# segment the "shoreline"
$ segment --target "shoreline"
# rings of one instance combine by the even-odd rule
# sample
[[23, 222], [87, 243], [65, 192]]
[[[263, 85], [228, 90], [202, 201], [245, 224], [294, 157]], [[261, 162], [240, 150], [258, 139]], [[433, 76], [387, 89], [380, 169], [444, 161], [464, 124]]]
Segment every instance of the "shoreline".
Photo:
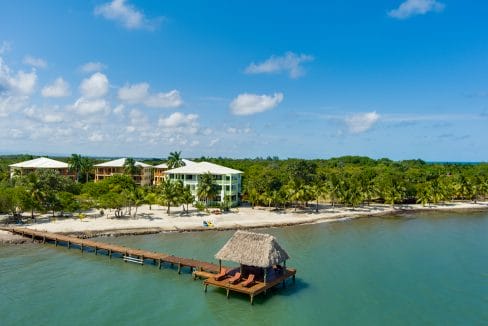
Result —
[[[315, 212], [314, 204], [307, 210], [295, 210], [291, 208], [277, 211], [262, 207], [241, 207], [237, 210], [221, 214], [207, 214], [191, 210], [187, 216], [183, 214], [181, 208], [173, 208], [170, 215], [166, 214], [166, 207], [154, 206], [150, 209], [146, 204], [138, 208], [138, 217], [112, 218], [106, 215], [101, 216], [97, 210], [92, 210], [85, 213], [87, 217], [81, 220], [75, 217], [59, 217], [53, 218], [46, 214], [36, 217], [37, 223], [27, 224], [21, 226], [32, 229], [70, 235], [82, 238], [90, 238], [104, 236], [140, 235], [172, 232], [179, 232], [228, 231], [228, 230], [285, 227], [312, 224], [338, 222], [361, 218], [376, 217], [388, 215], [397, 215], [416, 214], [420, 212], [428, 212], [483, 211], [488, 210], [488, 201], [475, 203], [469, 202], [451, 202], [423, 207], [419, 204], [390, 206], [382, 204], [375, 204], [355, 208], [347, 207], [332, 207], [328, 205], [319, 206], [319, 213]], [[14, 240], [0, 238], [0, 243], [18, 242], [18, 239]], [[203, 221], [211, 221], [215, 227], [203, 227]], [[20, 227], [12, 224], [4, 227]]]

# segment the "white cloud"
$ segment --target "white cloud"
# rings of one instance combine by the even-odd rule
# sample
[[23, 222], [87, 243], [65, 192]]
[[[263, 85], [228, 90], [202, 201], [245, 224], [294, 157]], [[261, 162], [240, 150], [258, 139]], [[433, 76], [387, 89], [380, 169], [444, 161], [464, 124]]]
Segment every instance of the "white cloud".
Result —
[[70, 95], [70, 92], [69, 85], [63, 78], [59, 77], [53, 82], [53, 83], [44, 87], [41, 92], [44, 97], [65, 97]]
[[104, 140], [105, 138], [103, 134], [99, 132], [94, 132], [89, 135], [88, 140], [90, 140], [92, 142], [100, 142]]
[[423, 15], [429, 12], [439, 12], [446, 8], [444, 4], [436, 0], [407, 0], [400, 4], [400, 6], [396, 9], [391, 10], [387, 13], [390, 17], [398, 19], [406, 19], [412, 16], [417, 15]]
[[64, 115], [57, 111], [57, 107], [51, 108], [46, 108], [38, 109], [34, 105], [23, 110], [23, 112], [27, 117], [43, 123], [59, 123], [64, 121]]
[[84, 73], [90, 73], [99, 72], [106, 68], [106, 67], [107, 66], [100, 62], [88, 62], [86, 63], [80, 67], [80, 71]]
[[250, 115], [266, 111], [272, 109], [278, 105], [282, 101], [284, 97], [282, 93], [276, 93], [273, 95], [260, 95], [244, 93], [239, 95], [230, 103], [230, 107], [231, 111], [234, 115]]
[[368, 130], [380, 119], [380, 115], [375, 112], [364, 113], [360, 113], [352, 115], [346, 118], [345, 122], [350, 132], [356, 134], [362, 133]]
[[149, 85], [148, 83], [141, 83], [137, 84], [127, 85], [123, 87], [121, 87], [118, 91], [118, 98], [123, 101], [125, 101], [131, 103], [139, 103], [143, 101], [148, 95]]
[[34, 90], [36, 85], [37, 79], [37, 75], [35, 70], [33, 70], [29, 73], [20, 70], [16, 73], [11, 72], [10, 68], [4, 63], [2, 58], [0, 56], [0, 93], [4, 92], [12, 94], [23, 95], [27, 95], [31, 94]]
[[11, 46], [10, 42], [2, 41], [2, 44], [0, 46], [0, 55], [4, 53], [9, 52], [11, 50]]
[[161, 117], [158, 122], [159, 126], [167, 128], [176, 128], [190, 126], [195, 126], [195, 123], [196, 125], [198, 119], [198, 115], [194, 114], [190, 114], [186, 115], [179, 112], [174, 112], [176, 113], [173, 113], [169, 116], [167, 118]]
[[119, 105], [113, 109], [113, 113], [118, 116], [124, 116], [124, 105]]
[[230, 127], [226, 129], [226, 132], [229, 134], [248, 134], [253, 130], [249, 127], [241, 128]]
[[220, 140], [219, 138], [216, 138], [212, 139], [209, 143], [209, 147], [212, 147], [221, 141]]
[[38, 58], [28, 55], [24, 57], [23, 62], [24, 64], [32, 66], [38, 68], [45, 68], [47, 67], [47, 63], [44, 59]]
[[161, 92], [152, 95], [147, 98], [144, 102], [145, 106], [156, 108], [175, 108], [180, 107], [183, 103], [179, 91], [175, 90], [170, 91], [166, 93]]
[[162, 18], [158, 18], [150, 20], [140, 11], [132, 5], [128, 4], [125, 0], [113, 0], [113, 1], [96, 7], [94, 11], [95, 15], [99, 15], [109, 20], [117, 21], [122, 24], [125, 28], [130, 29], [147, 29], [152, 30], [158, 25]]
[[287, 72], [291, 78], [297, 78], [303, 75], [304, 71], [301, 65], [303, 63], [313, 61], [313, 56], [309, 55], [302, 54], [298, 55], [292, 52], [288, 52], [282, 56], [272, 56], [264, 62], [260, 63], [251, 63], [244, 71], [249, 74], [276, 73]]
[[175, 90], [172, 90], [166, 93], [161, 92], [153, 94], [149, 94], [149, 87], [150, 87], [148, 83], [143, 82], [138, 84], [126, 85], [120, 88], [118, 92], [118, 98], [123, 101], [133, 104], [140, 103], [153, 108], [175, 108], [180, 107], [183, 103], [179, 91]]
[[106, 100], [102, 99], [91, 99], [79, 98], [72, 107], [75, 112], [81, 115], [104, 114], [108, 114], [110, 111], [110, 105]]
[[80, 86], [80, 90], [84, 97], [91, 98], [95, 98], [104, 96], [108, 92], [108, 88], [109, 84], [107, 77], [103, 73], [98, 72], [87, 78], [83, 80]]
[[5, 118], [3, 117], [8, 117], [10, 114], [18, 111], [22, 108], [24, 107], [27, 102], [27, 97], [11, 96], [0, 96], [0, 117]]

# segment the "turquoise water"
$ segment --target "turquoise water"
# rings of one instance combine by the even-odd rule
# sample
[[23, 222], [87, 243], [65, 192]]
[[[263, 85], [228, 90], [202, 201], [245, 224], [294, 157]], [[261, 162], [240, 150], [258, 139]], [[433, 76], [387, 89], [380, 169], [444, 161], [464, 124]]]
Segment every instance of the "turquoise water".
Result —
[[[2, 325], [52, 324], [56, 325], [173, 324], [245, 325], [249, 324], [312, 325], [318, 324], [337, 325], [488, 325], [488, 213], [480, 213], [433, 213], [399, 217], [362, 219], [345, 222], [271, 229], [265, 231], [275, 235], [292, 258], [288, 265], [298, 268], [297, 283], [266, 296], [258, 296], [253, 306], [249, 305], [247, 297], [235, 294], [227, 301], [224, 291], [212, 288], [205, 294], [200, 280], [194, 282], [189, 274], [178, 275], [175, 270], [124, 263], [120, 260], [49, 245], [32, 244], [0, 247], [0, 313]], [[140, 248], [144, 248], [212, 261], [213, 255], [226, 241], [233, 232], [202, 232], [192, 233], [105, 238], [100, 240]]]

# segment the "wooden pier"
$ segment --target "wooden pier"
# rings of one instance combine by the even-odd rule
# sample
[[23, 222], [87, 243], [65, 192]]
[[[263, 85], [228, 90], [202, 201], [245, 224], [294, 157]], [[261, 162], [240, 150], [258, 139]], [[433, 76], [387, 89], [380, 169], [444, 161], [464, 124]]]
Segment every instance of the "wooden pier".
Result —
[[43, 242], [53, 242], [56, 246], [59, 244], [64, 244], [69, 248], [77, 248], [83, 251], [91, 248], [96, 255], [100, 253], [106, 254], [110, 259], [115, 254], [123, 258], [125, 262], [132, 262], [142, 264], [147, 260], [151, 260], [160, 269], [165, 262], [178, 267], [178, 273], [181, 273], [182, 269], [186, 267], [190, 272], [197, 271], [202, 271], [210, 273], [218, 273], [220, 269], [219, 265], [193, 259], [183, 258], [168, 254], [138, 249], [134, 249], [122, 246], [84, 239], [53, 233], [33, 230], [26, 228], [12, 228], [6, 230], [19, 235]]
[[285, 287], [287, 279], [291, 277], [294, 284], [295, 280], [296, 270], [294, 269], [287, 269], [281, 275], [272, 280], [266, 282], [258, 281], [254, 282], [254, 285], [247, 287], [242, 286], [241, 283], [235, 284], [229, 283], [228, 279], [225, 279], [218, 281], [213, 277], [211, 277], [204, 272], [194, 272], [195, 276], [203, 275], [208, 277], [203, 283], [205, 287], [205, 292], [207, 292], [208, 285], [214, 286], [216, 287], [225, 289], [226, 291], [227, 298], [229, 298], [230, 292], [235, 292], [242, 293], [248, 295], [250, 299], [250, 303], [253, 304], [254, 297], [259, 294], [265, 293], [270, 289], [278, 285], [282, 284], [283, 287]]
[[168, 263], [172, 266], [177, 266], [177, 270], [179, 275], [186, 266], [192, 274], [195, 280], [197, 278], [205, 279], [203, 283], [206, 292], [209, 285], [225, 289], [227, 293], [227, 299], [231, 291], [241, 293], [248, 295], [252, 305], [255, 296], [262, 293], [266, 294], [267, 290], [280, 284], [284, 287], [288, 278], [292, 278], [295, 283], [296, 270], [285, 267], [280, 274], [266, 281], [255, 281], [250, 287], [244, 287], [241, 283], [235, 284], [230, 284], [227, 279], [218, 281], [214, 278], [220, 271], [222, 267], [229, 271], [228, 267], [198, 260], [179, 257], [173, 255], [145, 250], [135, 249], [117, 245], [48, 232], [38, 231], [26, 228], [4, 228], [4, 230], [32, 239], [32, 241], [39, 241], [43, 243], [54, 243], [55, 247], [59, 244], [64, 245], [69, 249], [78, 249], [82, 252], [87, 251], [93, 251], [95, 255], [104, 254], [110, 258], [114, 257], [121, 258], [126, 262], [136, 263], [143, 265], [149, 260], [160, 269], [164, 263]]

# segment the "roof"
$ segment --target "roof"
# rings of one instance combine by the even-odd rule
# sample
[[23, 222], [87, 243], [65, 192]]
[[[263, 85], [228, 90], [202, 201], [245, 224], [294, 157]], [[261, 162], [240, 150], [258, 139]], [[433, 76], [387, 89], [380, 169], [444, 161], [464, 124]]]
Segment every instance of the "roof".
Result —
[[[122, 158], [118, 159], [102, 163], [94, 165], [94, 167], [124, 167], [126, 159], [127, 158]], [[152, 167], [151, 165], [136, 161], [135, 164], [137, 166], [145, 168], [146, 167]]]
[[214, 257], [217, 259], [236, 262], [245, 265], [266, 268], [281, 263], [289, 258], [289, 256], [285, 250], [281, 248], [281, 247], [276, 240], [276, 238], [268, 234], [257, 233], [245, 231], [237, 231], [220, 250]]
[[[181, 161], [183, 162], [183, 166], [187, 166], [192, 165], [197, 163], [187, 159], [182, 159]], [[167, 163], [164, 163], [154, 166], [155, 168], [168, 169], [168, 167]]]
[[17, 168], [36, 168], [40, 169], [44, 168], [48, 169], [49, 168], [68, 168], [69, 166], [67, 163], [59, 161], [44, 157], [40, 157], [35, 159], [22, 162], [9, 165], [10, 167]]
[[155, 168], [166, 169], [168, 168], [168, 165], [165, 163], [160, 164], [153, 167]]
[[215, 175], [240, 174], [244, 173], [241, 171], [229, 168], [223, 166], [208, 162], [192, 162], [192, 164], [187, 165], [177, 168], [166, 171], [167, 174], [197, 174], [195, 175], [209, 173]]

